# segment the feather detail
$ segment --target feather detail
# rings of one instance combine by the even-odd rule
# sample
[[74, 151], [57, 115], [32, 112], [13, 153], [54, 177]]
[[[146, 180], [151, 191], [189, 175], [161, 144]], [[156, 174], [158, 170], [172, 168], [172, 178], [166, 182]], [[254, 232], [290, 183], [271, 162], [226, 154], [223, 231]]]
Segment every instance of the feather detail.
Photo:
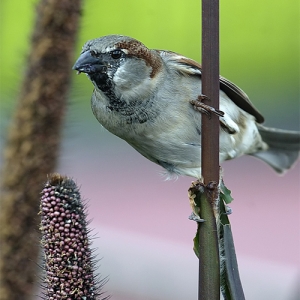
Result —
[[[254, 116], [257, 123], [264, 123], [264, 117], [260, 113], [254, 106], [246, 93], [234, 84], [225, 78], [220, 75], [220, 89], [239, 107], [248, 113]], [[162, 58], [174, 67], [180, 74], [185, 75], [197, 75], [201, 77], [202, 73], [202, 66], [197, 62], [174, 52], [170, 51], [157, 50]]]

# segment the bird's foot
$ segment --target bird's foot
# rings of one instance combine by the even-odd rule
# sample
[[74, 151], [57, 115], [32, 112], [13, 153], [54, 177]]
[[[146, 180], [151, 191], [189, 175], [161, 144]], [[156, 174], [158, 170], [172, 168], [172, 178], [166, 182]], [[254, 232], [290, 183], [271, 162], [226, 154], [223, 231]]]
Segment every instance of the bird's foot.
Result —
[[201, 96], [198, 96], [197, 100], [191, 100], [190, 102], [193, 106], [195, 110], [201, 113], [203, 113], [207, 115], [210, 119], [212, 113], [216, 114], [217, 116], [222, 117], [224, 116], [224, 112], [223, 112], [208, 105], [203, 103], [202, 101], [205, 100], [209, 99], [208, 97], [204, 95], [199, 95]]

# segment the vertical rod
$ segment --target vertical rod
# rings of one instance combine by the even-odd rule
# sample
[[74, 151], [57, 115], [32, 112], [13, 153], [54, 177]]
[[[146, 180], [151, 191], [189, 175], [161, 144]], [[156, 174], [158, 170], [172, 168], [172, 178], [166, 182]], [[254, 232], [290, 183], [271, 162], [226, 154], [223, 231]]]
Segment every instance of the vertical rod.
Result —
[[[203, 100], [207, 104], [219, 110], [219, 0], [202, 0], [202, 94], [206, 95], [211, 100]], [[202, 118], [202, 144], [202, 175], [204, 178], [206, 184], [211, 181], [219, 181], [219, 119], [217, 115], [211, 113], [211, 118], [208, 118], [205, 114]]]
[[[209, 193], [206, 188], [206, 197], [200, 204], [200, 213], [205, 222], [199, 225], [199, 283], [198, 300], [220, 300], [220, 268], [217, 229], [213, 208], [214, 204], [213, 193]], [[204, 103], [219, 110], [219, 0], [202, 0], [202, 94], [208, 96]], [[201, 170], [205, 185], [214, 182], [218, 184], [219, 180], [219, 117], [212, 113], [210, 117], [202, 114], [201, 153]]]

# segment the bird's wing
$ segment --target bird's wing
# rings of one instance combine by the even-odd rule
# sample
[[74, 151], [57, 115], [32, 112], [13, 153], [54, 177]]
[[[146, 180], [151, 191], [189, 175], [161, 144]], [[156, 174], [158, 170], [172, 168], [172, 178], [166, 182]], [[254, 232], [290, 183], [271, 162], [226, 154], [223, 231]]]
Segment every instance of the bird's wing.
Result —
[[[264, 123], [264, 118], [258, 110], [254, 106], [245, 92], [224, 77], [220, 76], [220, 88], [236, 105], [242, 109], [255, 117], [257, 123]], [[171, 51], [155, 50], [158, 51], [161, 57], [165, 60], [172, 64], [174, 68], [178, 70], [178, 72], [184, 75], [195, 75], [201, 77], [202, 73], [202, 68], [200, 64], [193, 60]]]

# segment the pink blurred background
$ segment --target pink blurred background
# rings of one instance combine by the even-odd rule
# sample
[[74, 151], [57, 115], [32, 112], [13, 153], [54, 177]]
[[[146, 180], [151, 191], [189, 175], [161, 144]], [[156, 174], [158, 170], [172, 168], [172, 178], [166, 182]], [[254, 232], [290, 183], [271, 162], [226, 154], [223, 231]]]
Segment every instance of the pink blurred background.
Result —
[[[113, 136], [98, 124], [90, 112], [90, 117], [82, 118], [77, 114], [70, 117], [67, 123], [58, 171], [74, 178], [81, 187], [82, 197], [88, 200], [90, 226], [97, 237], [94, 241], [94, 245], [97, 249], [98, 258], [102, 258], [99, 270], [103, 277], [109, 276], [110, 280], [104, 289], [116, 299], [143, 299], [147, 300], [172, 299], [197, 299], [198, 262], [192, 250], [196, 224], [188, 219], [190, 209], [187, 194], [192, 178], [181, 177], [177, 180], [165, 181], [161, 174], [162, 169], [144, 158], [123, 141]], [[243, 157], [223, 164], [225, 182], [235, 199], [231, 205], [234, 214], [230, 216], [242, 282], [247, 299], [259, 299], [288, 300], [299, 299], [298, 285], [300, 274], [299, 218], [300, 180], [299, 163], [284, 176], [279, 176], [265, 164], [252, 157]]]

